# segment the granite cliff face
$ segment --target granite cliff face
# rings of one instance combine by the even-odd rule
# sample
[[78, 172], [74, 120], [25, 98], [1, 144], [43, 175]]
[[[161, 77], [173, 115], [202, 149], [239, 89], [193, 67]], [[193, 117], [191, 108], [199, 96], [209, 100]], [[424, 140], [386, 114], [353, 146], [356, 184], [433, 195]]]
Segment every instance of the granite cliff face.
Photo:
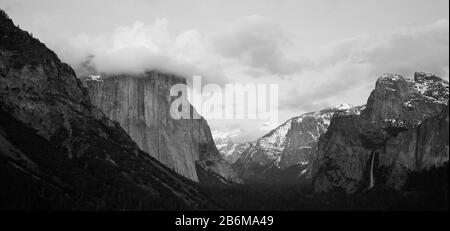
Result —
[[329, 130], [321, 138], [318, 145], [318, 158], [315, 163], [313, 188], [315, 192], [326, 192], [337, 189], [342, 189], [348, 193], [367, 188], [372, 188], [372, 183], [386, 185], [400, 190], [410, 171], [418, 171], [426, 167], [443, 165], [448, 159], [448, 144], [442, 138], [448, 136], [448, 123], [445, 125], [445, 112], [448, 102], [448, 82], [430, 74], [416, 73], [413, 80], [406, 79], [398, 75], [384, 75], [378, 79], [375, 90], [371, 94], [368, 100], [366, 108], [360, 115], [341, 115], [337, 114], [333, 117]]
[[315, 112], [307, 113], [289, 120], [256, 141], [256, 143], [243, 152], [241, 156], [234, 165], [238, 172], [239, 176], [246, 180], [271, 181], [279, 181], [283, 178], [289, 178], [294, 181], [301, 177], [309, 178], [311, 175], [313, 161], [316, 157], [317, 143], [320, 136], [327, 131], [331, 119], [334, 113], [340, 112], [351, 114], [358, 114], [362, 107], [355, 108], [348, 105], [340, 105], [335, 107]]
[[449, 160], [449, 109], [448, 105], [441, 114], [428, 118], [417, 127], [400, 133], [396, 136], [389, 139], [379, 154], [379, 164], [381, 180], [390, 187], [397, 189], [401, 189], [404, 187], [407, 174], [413, 171], [421, 171], [436, 166], [440, 166]]
[[375, 149], [383, 144], [388, 137], [387, 132], [378, 128], [373, 124], [363, 119], [357, 115], [336, 115], [332, 120], [328, 131], [319, 139], [318, 146], [317, 158], [314, 163], [313, 172], [314, 181], [313, 186], [315, 192], [327, 192], [337, 188], [343, 188], [348, 192], [353, 192], [358, 189], [365, 176], [368, 171], [369, 161], [373, 154]]
[[425, 73], [415, 73], [414, 80], [408, 79], [398, 75], [387, 74], [378, 79], [376, 85], [375, 89], [371, 94], [368, 100], [366, 108], [362, 114], [363, 118], [367, 120], [375, 123], [384, 128], [388, 127], [411, 128], [416, 127], [425, 119], [440, 113], [448, 102], [449, 97], [448, 82], [445, 81], [434, 75]]
[[195, 184], [162, 165], [156, 160], [143, 152], [119, 125], [106, 117], [101, 111], [91, 104], [87, 90], [69, 66], [61, 62], [56, 55], [44, 45], [24, 31], [17, 28], [4, 12], [0, 11], [0, 163], [2, 196], [1, 203], [2, 208], [31, 209], [34, 205], [39, 208], [88, 209], [185, 209], [204, 208], [209, 206], [209, 200], [198, 191]]
[[170, 97], [170, 88], [176, 84], [185, 84], [185, 79], [173, 75], [156, 72], [148, 72], [141, 75], [104, 75], [100, 78], [88, 78], [85, 82], [88, 88], [92, 104], [99, 108], [109, 118], [118, 122], [137, 144], [141, 149], [181, 175], [198, 182], [197, 167], [232, 181], [238, 181], [235, 172], [227, 162], [223, 160], [215, 145], [207, 122], [203, 119], [186, 119], [176, 120], [171, 118], [170, 111], [171, 104], [176, 97]]

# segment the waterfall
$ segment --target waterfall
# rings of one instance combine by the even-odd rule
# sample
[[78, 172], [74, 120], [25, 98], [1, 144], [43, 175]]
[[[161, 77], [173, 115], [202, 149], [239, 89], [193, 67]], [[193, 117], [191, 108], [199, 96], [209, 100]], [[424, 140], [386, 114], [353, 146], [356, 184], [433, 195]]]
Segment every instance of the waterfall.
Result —
[[374, 167], [374, 163], [376, 152], [373, 152], [371, 160], [370, 176], [370, 183], [368, 188], [366, 189], [370, 189], [374, 187], [374, 177], [373, 173]]

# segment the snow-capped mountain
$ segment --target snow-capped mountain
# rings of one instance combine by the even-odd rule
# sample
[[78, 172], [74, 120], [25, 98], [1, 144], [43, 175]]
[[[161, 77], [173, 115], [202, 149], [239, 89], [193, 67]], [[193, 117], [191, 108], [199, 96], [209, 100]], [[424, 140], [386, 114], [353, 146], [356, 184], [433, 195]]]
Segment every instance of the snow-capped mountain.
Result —
[[446, 81], [433, 74], [421, 72], [417, 72], [414, 77], [414, 81], [410, 80], [411, 79], [406, 79], [421, 95], [437, 103], [444, 104], [448, 104], [449, 96], [449, 83]]
[[[239, 175], [245, 180], [254, 179], [262, 180], [270, 178], [277, 180], [275, 175], [279, 175], [279, 171], [283, 171], [287, 170], [294, 173], [294, 179], [303, 176], [308, 176], [308, 170], [313, 159], [319, 137], [326, 132], [332, 117], [335, 113], [354, 114], [359, 114], [365, 106], [356, 107], [346, 104], [342, 104], [337, 106], [315, 112], [307, 113], [289, 120], [256, 141], [255, 144], [248, 148], [234, 165], [237, 170]], [[297, 169], [294, 172], [293, 168]]]
[[391, 74], [384, 74], [377, 80], [375, 89], [371, 94], [367, 103], [367, 109], [363, 112], [363, 117], [368, 120], [384, 127], [411, 128], [415, 127], [431, 115], [435, 115], [441, 112], [443, 105], [448, 104], [449, 96], [449, 87], [448, 82], [434, 75], [421, 72], [416, 72], [413, 79], [405, 78], [399, 75]]
[[227, 129], [223, 130], [213, 130], [212, 135], [217, 148], [222, 156], [228, 163], [232, 164], [236, 162], [244, 151], [251, 146], [251, 142], [242, 142], [244, 143], [235, 142], [234, 140], [241, 132], [241, 130], [230, 130]]
[[[323, 162], [323, 150], [319, 151], [320, 147], [318, 146], [319, 138], [326, 133], [334, 117], [343, 118], [360, 118], [359, 120], [347, 123], [336, 130], [343, 131], [360, 126], [363, 131], [356, 131], [346, 136], [353, 137], [345, 147], [352, 147], [352, 140], [359, 140], [357, 133], [367, 131], [368, 138], [361, 138], [363, 145], [372, 145], [378, 142], [382, 142], [389, 138], [389, 134], [394, 136], [399, 132], [416, 127], [429, 117], [439, 115], [448, 103], [449, 95], [448, 82], [432, 74], [419, 72], [414, 74], [414, 79], [409, 79], [393, 74], [385, 74], [378, 79], [374, 90], [368, 100], [367, 105], [356, 107], [347, 104], [343, 104], [315, 112], [307, 113], [289, 120], [259, 139], [251, 146], [243, 152], [241, 156], [233, 165], [241, 178], [247, 181], [260, 180], [264, 181], [271, 180], [280, 181], [288, 179], [295, 180], [300, 177], [311, 178], [320, 166], [315, 164]], [[353, 160], [343, 160], [352, 157], [342, 152], [338, 157], [342, 163], [353, 163]], [[379, 139], [375, 136], [378, 132], [387, 135]], [[339, 151], [347, 152], [345, 148]], [[357, 123], [361, 120], [366, 122]]]
[[355, 192], [364, 188], [369, 188], [380, 185], [397, 189], [402, 189], [406, 183], [411, 172], [418, 172], [431, 167], [441, 167], [449, 160], [448, 143], [448, 110], [449, 88], [448, 82], [434, 75], [420, 72], [414, 74], [414, 79], [405, 78], [399, 75], [385, 74], [377, 80], [375, 88], [368, 99], [366, 109], [362, 111], [360, 116], [334, 116], [327, 133], [322, 136], [318, 144], [317, 159], [314, 164], [313, 173], [314, 179], [313, 186], [314, 192], [326, 192], [338, 189], [342, 189], [349, 193]]

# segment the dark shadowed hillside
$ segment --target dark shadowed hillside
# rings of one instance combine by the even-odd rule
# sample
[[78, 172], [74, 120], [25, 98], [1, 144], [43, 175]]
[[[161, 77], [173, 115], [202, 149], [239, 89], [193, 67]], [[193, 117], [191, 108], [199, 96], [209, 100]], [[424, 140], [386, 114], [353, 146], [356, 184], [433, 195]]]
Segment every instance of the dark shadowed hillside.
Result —
[[118, 124], [105, 117], [103, 113], [93, 106], [90, 102], [87, 90], [68, 65], [60, 61], [56, 55], [43, 44], [15, 25], [2, 10], [0, 16], [0, 108], [1, 116], [0, 131], [1, 169], [0, 183], [2, 190], [0, 209], [157, 209], [204, 209], [213, 206], [205, 196], [198, 191], [196, 184], [179, 175], [142, 151], [138, 147]]

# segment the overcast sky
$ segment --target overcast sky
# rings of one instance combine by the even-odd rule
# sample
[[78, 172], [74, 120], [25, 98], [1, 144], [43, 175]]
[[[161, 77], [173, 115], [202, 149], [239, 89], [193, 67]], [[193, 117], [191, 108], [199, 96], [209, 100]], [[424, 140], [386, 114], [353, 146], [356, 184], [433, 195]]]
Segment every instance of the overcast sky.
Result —
[[[303, 113], [342, 103], [357, 105], [364, 104], [378, 77], [384, 73], [396, 73], [410, 78], [415, 71], [433, 72], [448, 80], [449, 72], [449, 0], [234, 0], [130, 0], [126, 1], [96, 0], [1, 0], [0, 5], [20, 27], [32, 33], [58, 54], [62, 60], [76, 68], [91, 55], [95, 56], [90, 61], [101, 71], [129, 71], [138, 72], [148, 68], [164, 68], [183, 75], [201, 74], [211, 82], [224, 83], [231, 82], [280, 83], [279, 109], [280, 123], [289, 118]], [[266, 132], [258, 130], [258, 122], [240, 121], [208, 121], [213, 129], [242, 129], [238, 140], [252, 140]]]

